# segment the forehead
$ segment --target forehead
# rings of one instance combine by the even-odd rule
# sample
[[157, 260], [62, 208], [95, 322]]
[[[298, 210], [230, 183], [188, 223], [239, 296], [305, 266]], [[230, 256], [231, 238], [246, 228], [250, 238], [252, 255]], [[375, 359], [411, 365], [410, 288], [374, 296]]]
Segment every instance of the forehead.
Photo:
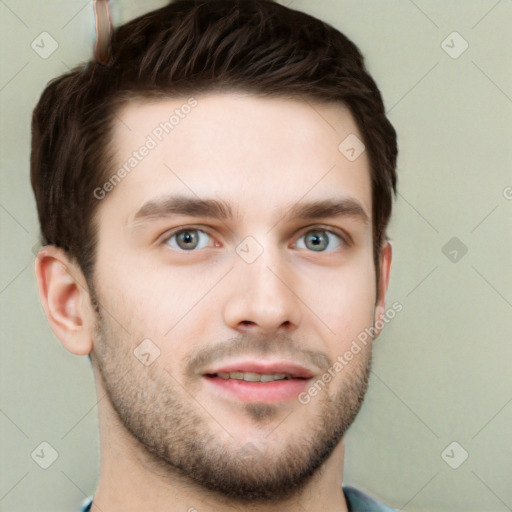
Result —
[[368, 160], [359, 130], [348, 108], [340, 103], [320, 103], [302, 99], [272, 98], [239, 93], [218, 93], [214, 94], [152, 100], [142, 99], [125, 104], [117, 113], [112, 136], [115, 166], [111, 174], [122, 174], [101, 207], [114, 202], [128, 218], [146, 202], [159, 196], [171, 193], [200, 197], [217, 197], [233, 205], [238, 213], [269, 211], [305, 199], [318, 200], [328, 196], [349, 196], [358, 199], [371, 219], [371, 189]]

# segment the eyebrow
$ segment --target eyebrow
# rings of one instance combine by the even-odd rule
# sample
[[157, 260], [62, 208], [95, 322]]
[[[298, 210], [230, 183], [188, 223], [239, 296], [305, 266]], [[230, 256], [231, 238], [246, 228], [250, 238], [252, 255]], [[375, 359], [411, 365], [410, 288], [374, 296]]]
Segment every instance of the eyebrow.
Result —
[[[232, 207], [226, 201], [214, 199], [203, 199], [180, 195], [173, 195], [149, 201], [142, 206], [132, 218], [136, 221], [141, 221], [168, 216], [179, 215], [198, 217], [207, 217], [222, 220], [228, 220], [234, 217]], [[282, 220], [288, 221], [340, 217], [351, 217], [357, 219], [366, 225], [370, 225], [370, 218], [361, 203], [354, 198], [347, 197], [343, 198], [329, 198], [307, 202], [297, 202], [284, 207], [285, 213]]]

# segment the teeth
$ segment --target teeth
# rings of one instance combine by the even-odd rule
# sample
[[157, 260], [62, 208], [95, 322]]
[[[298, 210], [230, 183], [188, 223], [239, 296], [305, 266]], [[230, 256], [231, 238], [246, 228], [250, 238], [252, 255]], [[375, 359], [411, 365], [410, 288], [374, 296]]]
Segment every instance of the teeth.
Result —
[[243, 375], [243, 380], [251, 382], [256, 382], [261, 381], [261, 379], [262, 375], [255, 373], [248, 372], [244, 372]]
[[275, 380], [280, 380], [289, 379], [289, 377], [284, 374], [273, 374], [271, 375], [261, 375], [261, 379], [260, 377], [261, 382], [267, 382]]
[[291, 378], [285, 374], [261, 374], [249, 372], [232, 372], [228, 373], [220, 372], [216, 375], [224, 380], [231, 379], [242, 380], [252, 382], [269, 382], [271, 381], [288, 379]]

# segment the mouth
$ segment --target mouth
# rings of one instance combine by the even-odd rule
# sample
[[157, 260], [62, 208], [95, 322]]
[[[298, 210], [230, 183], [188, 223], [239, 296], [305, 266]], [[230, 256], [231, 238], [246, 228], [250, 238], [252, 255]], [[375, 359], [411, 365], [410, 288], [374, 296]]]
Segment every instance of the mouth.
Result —
[[238, 380], [242, 380], [246, 382], [271, 382], [279, 380], [289, 380], [294, 378], [298, 378], [302, 379], [302, 377], [294, 377], [294, 376], [282, 373], [282, 374], [277, 373], [273, 374], [263, 374], [252, 372], [247, 372], [236, 371], [232, 372], [220, 372], [212, 374], [206, 374], [207, 377], [213, 378], [218, 377], [227, 380], [231, 379]]
[[273, 362], [251, 361], [230, 364], [218, 369], [208, 371], [202, 374], [208, 384], [220, 395], [227, 398], [245, 401], [274, 402], [286, 401], [294, 398], [306, 388], [313, 374], [310, 370], [294, 363], [284, 362]]

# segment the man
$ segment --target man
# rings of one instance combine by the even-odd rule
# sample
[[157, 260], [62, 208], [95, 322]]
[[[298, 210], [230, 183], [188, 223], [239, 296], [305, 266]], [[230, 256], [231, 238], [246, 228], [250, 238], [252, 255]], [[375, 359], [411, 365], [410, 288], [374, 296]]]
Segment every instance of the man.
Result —
[[[101, 449], [101, 470], [97, 490], [81, 509], [95, 512], [134, 511], [358, 511], [391, 510], [356, 489], [342, 486], [345, 433], [359, 411], [368, 384], [372, 341], [381, 331], [391, 264], [391, 248], [386, 233], [396, 186], [396, 133], [386, 117], [379, 90], [366, 71], [359, 50], [344, 35], [321, 21], [268, 0], [180, 0], [117, 28], [112, 35], [112, 60], [106, 66], [93, 60], [50, 82], [33, 113], [31, 173], [44, 244], [35, 263], [41, 301], [53, 331], [72, 354], [90, 356], [97, 388]], [[366, 342], [353, 344], [364, 331], [373, 335]]]

